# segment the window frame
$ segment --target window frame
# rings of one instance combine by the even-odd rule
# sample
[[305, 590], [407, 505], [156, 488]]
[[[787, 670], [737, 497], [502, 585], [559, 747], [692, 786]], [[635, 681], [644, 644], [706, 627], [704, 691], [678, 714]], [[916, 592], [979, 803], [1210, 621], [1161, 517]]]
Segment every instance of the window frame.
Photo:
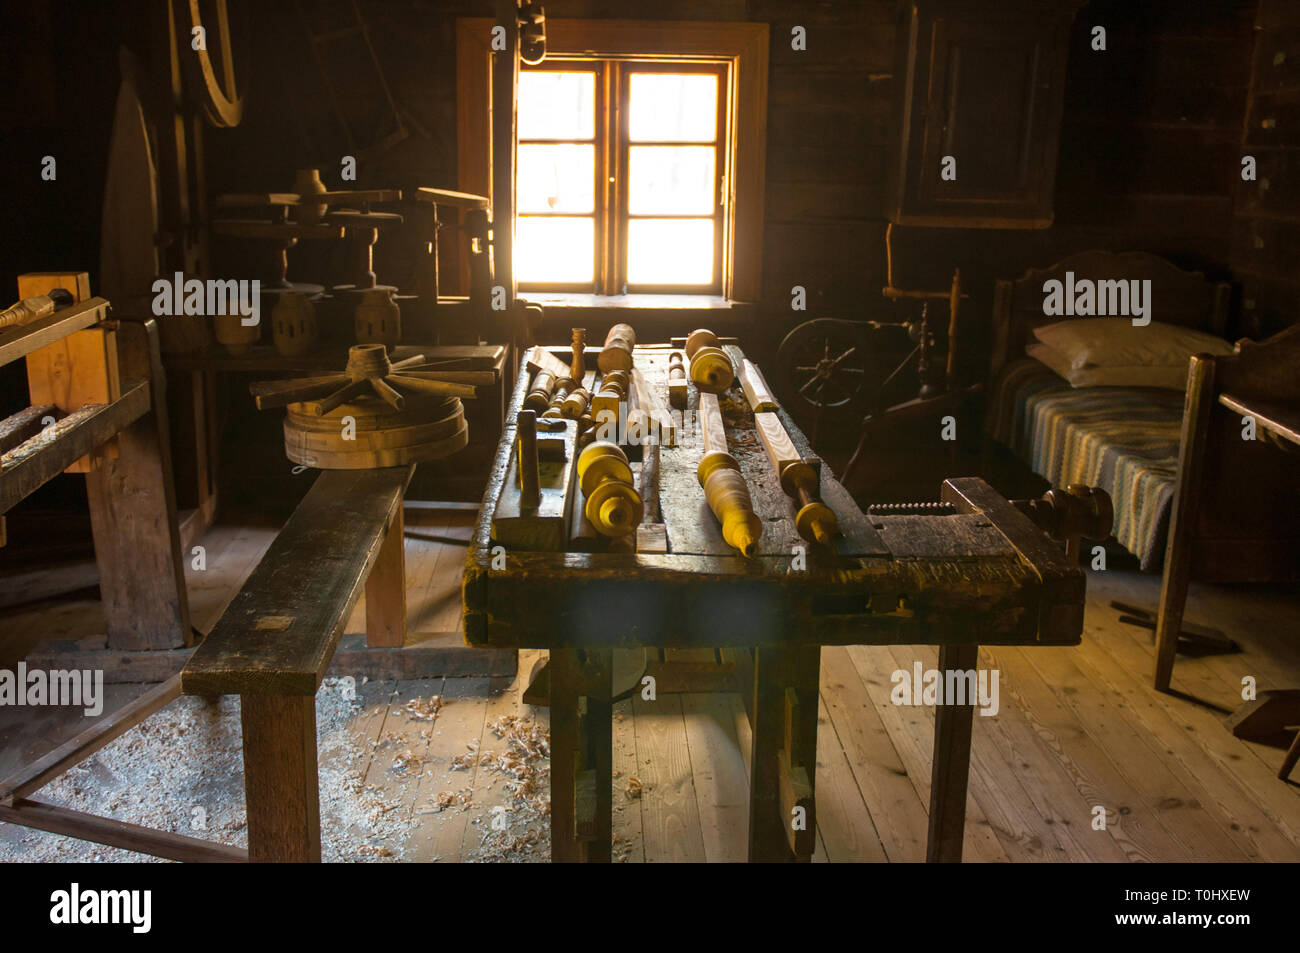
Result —
[[[609, 149], [609, 123], [605, 115], [608, 111], [608, 63], [596, 60], [559, 60], [548, 56], [544, 64], [529, 68], [529, 72], [594, 72], [594, 134], [590, 141], [595, 151], [593, 166], [593, 209], [591, 213], [557, 212], [553, 214], [515, 211], [515, 217], [590, 217], [593, 221], [593, 276], [590, 282], [529, 282], [527, 289], [548, 292], [575, 292], [590, 293], [598, 291], [604, 285], [606, 241], [610, 211], [604, 199], [607, 188], [603, 174]], [[527, 144], [587, 144], [588, 140], [549, 139], [545, 140], [524, 139], [516, 135], [516, 146]]]
[[[591, 72], [595, 77], [594, 91], [595, 127], [591, 140], [517, 138], [516, 145], [551, 144], [592, 144], [596, 150], [592, 213], [545, 213], [516, 211], [516, 218], [580, 217], [593, 219], [594, 237], [593, 279], [587, 282], [517, 282], [524, 291], [594, 293], [607, 296], [627, 294], [664, 294], [721, 295], [722, 289], [724, 237], [727, 203], [724, 191], [730, 151], [726, 126], [729, 65], [725, 60], [709, 61], [599, 59], [548, 56], [546, 62], [523, 72]], [[633, 142], [630, 133], [630, 87], [632, 74], [666, 73], [714, 76], [717, 80], [717, 110], [712, 141], [655, 141]], [[715, 162], [711, 194], [714, 200], [710, 213], [632, 213], [630, 207], [630, 150], [640, 146], [700, 146], [714, 149]], [[681, 220], [708, 220], [713, 228], [712, 271], [705, 283], [635, 284], [629, 281], [629, 251], [631, 222], [636, 219]]]
[[[767, 23], [547, 19], [547, 63], [583, 58], [635, 62], [640, 61], [716, 62], [727, 65], [727, 91], [718, 97], [725, 110], [725, 163], [718, 163], [725, 180], [723, 227], [715, 230], [715, 264], [722, 296], [733, 301], [757, 301], [760, 294], [764, 199], [769, 31]], [[457, 22], [458, 143], [458, 188], [469, 192], [492, 195], [492, 63], [491, 38], [495, 20], [488, 18], [459, 18]], [[698, 294], [679, 286], [672, 286], [671, 293]], [[513, 221], [494, 226], [514, 228]], [[620, 189], [626, 176], [616, 175]], [[634, 286], [636, 292], [651, 290], [644, 286]]]

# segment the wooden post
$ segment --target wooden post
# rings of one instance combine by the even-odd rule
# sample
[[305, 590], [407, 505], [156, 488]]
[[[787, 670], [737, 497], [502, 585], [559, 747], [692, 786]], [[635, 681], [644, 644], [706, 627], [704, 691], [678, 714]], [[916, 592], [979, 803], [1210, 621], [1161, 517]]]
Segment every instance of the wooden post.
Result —
[[404, 524], [403, 509], [399, 506], [366, 582], [365, 592], [367, 646], [400, 648], [404, 645], [406, 630], [405, 573], [404, 550]]
[[612, 715], [610, 650], [551, 649], [549, 666], [551, 722], [552, 780], [551, 821], [553, 862], [609, 862], [611, 858], [612, 815]]
[[89, 507], [110, 649], [170, 649], [192, 644], [192, 635], [179, 534], [170, 450], [170, 439], [157, 328], [153, 318], [143, 321], [121, 320], [117, 336], [122, 380], [150, 380], [153, 410], [118, 434], [118, 458], [100, 456], [86, 478]]
[[754, 661], [749, 839], [750, 862], [810, 862], [815, 839], [815, 776], [820, 647], [815, 645], [794, 647], [760, 646], [755, 649]]
[[1191, 357], [1182, 425], [1179, 460], [1165, 560], [1156, 629], [1156, 659], [1154, 686], [1159, 691], [1169, 691], [1189, 584], [1191, 547], [1200, 500], [1204, 461], [1209, 428], [1215, 404], [1215, 362], [1213, 358], [1198, 355]]
[[321, 862], [315, 696], [281, 696], [242, 694], [241, 713], [249, 851], [250, 862]]
[[[936, 715], [931, 784], [927, 862], [960, 863], [962, 855], [971, 741], [974, 712], [974, 699], [967, 699], [973, 703], [962, 705], [942, 704], [937, 707]], [[941, 645], [939, 659], [939, 670], [941, 678], [948, 670], [975, 670], [978, 664], [978, 645]]]

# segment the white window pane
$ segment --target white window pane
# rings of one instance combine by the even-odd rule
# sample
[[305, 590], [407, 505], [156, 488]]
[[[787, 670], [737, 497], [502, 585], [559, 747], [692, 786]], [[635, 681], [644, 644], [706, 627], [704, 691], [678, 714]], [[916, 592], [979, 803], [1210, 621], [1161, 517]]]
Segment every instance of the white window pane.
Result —
[[519, 75], [518, 94], [518, 138], [523, 139], [589, 139], [594, 137], [595, 123], [595, 73], [584, 72], [523, 71]]
[[516, 221], [514, 261], [517, 282], [531, 284], [554, 283], [577, 283], [593, 281], [594, 272], [594, 221], [590, 218], [568, 217], [519, 217]]
[[679, 141], [710, 142], [715, 140], [717, 131], [718, 80], [715, 74], [701, 74], [633, 73], [630, 78], [630, 138], [634, 141]]
[[594, 211], [594, 172], [595, 150], [593, 145], [547, 145], [525, 144], [519, 146], [517, 152], [517, 206], [520, 213], [558, 212], [587, 213]]
[[634, 214], [712, 214], [715, 204], [715, 147], [632, 146], [629, 150], [629, 211]]
[[702, 285], [713, 281], [714, 224], [712, 220], [633, 219], [629, 222], [628, 243], [628, 283], [652, 285]]

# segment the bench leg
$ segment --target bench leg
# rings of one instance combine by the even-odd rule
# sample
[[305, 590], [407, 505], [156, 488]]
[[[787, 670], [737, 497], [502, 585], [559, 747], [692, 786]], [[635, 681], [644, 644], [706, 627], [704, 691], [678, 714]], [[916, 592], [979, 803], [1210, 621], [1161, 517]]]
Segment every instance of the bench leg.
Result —
[[[927, 852], [927, 862], [959, 863], [962, 857], [974, 705], [944, 705], [937, 706], [933, 755]], [[978, 645], [943, 645], [940, 649], [938, 669], [941, 675], [950, 670], [975, 670], [978, 664]]]
[[321, 862], [315, 699], [311, 696], [242, 695], [241, 712], [249, 850], [250, 862]]
[[556, 862], [609, 862], [611, 858], [612, 817], [612, 737], [611, 652], [609, 650], [553, 649], [550, 654], [549, 681], [551, 721], [552, 793], [551, 808], [552, 860]]
[[367, 643], [369, 647], [402, 647], [405, 641], [406, 623], [404, 542], [404, 523], [402, 510], [399, 506], [366, 582], [366, 623]]
[[754, 652], [752, 699], [752, 746], [749, 816], [749, 861], [754, 862], [810, 862], [815, 844], [815, 805], [814, 801], [820, 657], [820, 646], [781, 647], [760, 645]]

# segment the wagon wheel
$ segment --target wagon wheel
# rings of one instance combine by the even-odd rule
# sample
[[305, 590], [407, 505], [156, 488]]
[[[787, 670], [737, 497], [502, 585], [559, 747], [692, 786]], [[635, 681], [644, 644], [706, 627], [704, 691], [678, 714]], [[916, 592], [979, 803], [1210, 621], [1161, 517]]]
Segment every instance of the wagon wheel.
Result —
[[[242, 70], [237, 80], [232, 50], [230, 20], [226, 0], [184, 0], [185, 9], [177, 18], [177, 43], [181, 59], [185, 63], [204, 114], [210, 124], [218, 128], [230, 128], [238, 125], [242, 118], [246, 72]], [[204, 39], [203, 49], [193, 50], [195, 28], [201, 28]]]

